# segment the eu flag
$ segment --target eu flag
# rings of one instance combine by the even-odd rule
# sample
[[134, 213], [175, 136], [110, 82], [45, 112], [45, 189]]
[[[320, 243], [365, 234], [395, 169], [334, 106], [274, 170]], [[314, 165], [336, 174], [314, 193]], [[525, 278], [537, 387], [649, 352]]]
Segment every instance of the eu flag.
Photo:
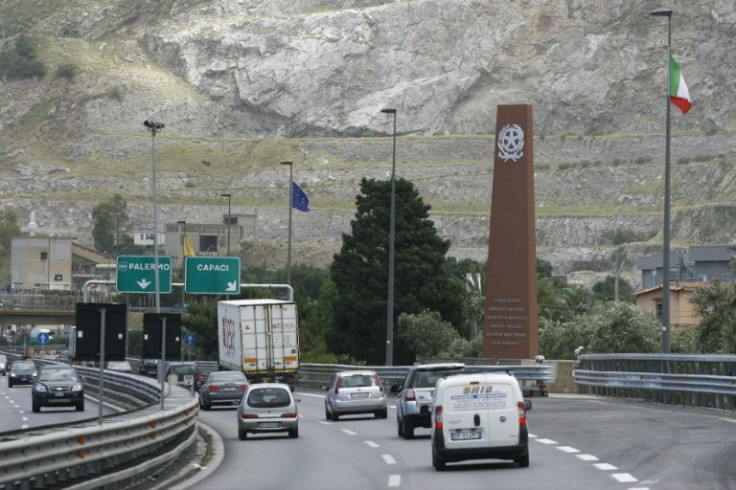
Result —
[[309, 199], [300, 187], [296, 183], [292, 182], [292, 207], [305, 212], [309, 212]]

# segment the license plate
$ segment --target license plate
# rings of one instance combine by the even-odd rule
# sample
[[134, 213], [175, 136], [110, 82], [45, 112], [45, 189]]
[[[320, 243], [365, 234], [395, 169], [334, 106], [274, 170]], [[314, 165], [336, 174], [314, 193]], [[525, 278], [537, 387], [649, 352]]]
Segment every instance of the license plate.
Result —
[[353, 393], [351, 394], [351, 398], [367, 398], [369, 397], [369, 393], [365, 392], [362, 392], [358, 393]]
[[258, 425], [259, 428], [269, 429], [280, 428], [281, 425], [280, 422], [260, 422]]
[[236, 388], [233, 386], [224, 386], [222, 389], [222, 391], [230, 392], [232, 391], [236, 391]]
[[462, 429], [451, 432], [450, 436], [452, 441], [473, 440], [478, 440], [482, 439], [482, 430], [470, 429]]
[[60, 397], [64, 396], [64, 393], [62, 392], [56, 392], [55, 395], [56, 397]]

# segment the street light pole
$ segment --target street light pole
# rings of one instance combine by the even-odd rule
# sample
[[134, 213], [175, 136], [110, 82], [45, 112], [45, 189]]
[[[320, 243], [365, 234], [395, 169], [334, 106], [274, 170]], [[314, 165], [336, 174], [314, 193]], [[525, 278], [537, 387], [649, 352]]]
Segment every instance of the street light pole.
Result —
[[668, 33], [667, 84], [665, 88], [666, 120], [665, 169], [664, 178], [663, 259], [662, 312], [662, 335], [661, 344], [663, 353], [669, 353], [670, 303], [670, 202], [670, 134], [670, 120], [671, 106], [669, 98], [669, 92], [671, 72], [670, 66], [671, 54], [671, 28], [672, 10], [664, 9], [658, 9], [651, 12], [649, 15], [667, 17], [668, 21]]
[[393, 136], [392, 159], [390, 208], [389, 242], [388, 261], [388, 286], [387, 309], [387, 325], [386, 348], [386, 366], [393, 366], [393, 356], [394, 288], [394, 269], [395, 247], [395, 183], [396, 161], [396, 109], [390, 108], [384, 108], [380, 112], [393, 115]]
[[287, 265], [287, 284], [291, 286], [291, 258], [292, 236], [292, 219], [293, 193], [293, 162], [289, 161], [282, 161], [281, 165], [288, 165], [290, 170], [289, 179], [289, 184], [288, 229]]
[[[180, 233], [182, 256], [182, 282], [185, 282], [185, 268], [186, 250], [185, 246], [186, 236], [186, 220], [182, 220], [177, 222], [177, 224], [181, 225], [180, 229]], [[182, 311], [186, 305], [185, 299], [186, 290], [185, 286], [182, 286]]]
[[166, 126], [162, 123], [146, 120], [143, 124], [151, 133], [151, 151], [152, 173], [153, 218], [153, 232], [154, 267], [155, 301], [155, 307], [156, 313], [160, 313], [160, 278], [158, 246], [158, 219], [157, 198], [156, 169], [155, 146], [155, 135]]
[[230, 257], [230, 237], [231, 215], [231, 193], [221, 193], [221, 197], [228, 197], [228, 204], [227, 225], [227, 256]]

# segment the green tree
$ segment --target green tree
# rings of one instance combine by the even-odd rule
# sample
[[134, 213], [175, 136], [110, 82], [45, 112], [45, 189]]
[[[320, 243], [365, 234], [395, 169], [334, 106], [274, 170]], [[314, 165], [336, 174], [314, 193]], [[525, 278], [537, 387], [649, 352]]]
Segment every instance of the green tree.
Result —
[[[352, 234], [343, 234], [343, 244], [331, 267], [331, 275], [340, 296], [335, 306], [335, 323], [329, 339], [329, 345], [334, 352], [347, 354], [370, 363], [385, 362], [389, 226], [391, 182], [363, 178], [360, 187], [361, 194], [356, 197], [357, 210], [355, 218], [351, 223]], [[445, 321], [458, 325], [462, 322], [462, 303], [457, 300], [465, 294], [463, 282], [452, 280], [445, 267], [445, 257], [451, 243], [439, 237], [432, 221], [428, 219], [429, 206], [424, 203], [412, 183], [399, 178], [396, 182], [395, 217], [394, 315], [418, 313], [427, 309], [437, 311]], [[411, 361], [410, 354], [401, 338], [396, 341], [394, 347], [394, 362], [399, 363]]]
[[695, 346], [700, 353], [731, 353], [736, 352], [736, 296], [733, 284], [711, 279], [705, 287], [699, 289], [695, 292], [691, 301], [697, 313], [703, 318], [696, 329], [696, 336]]
[[435, 358], [454, 358], [479, 357], [481, 335], [476, 336], [471, 340], [464, 339], [450, 323], [443, 321], [439, 313], [427, 310], [416, 314], [400, 314], [397, 323], [397, 336], [405, 342], [408, 349], [416, 361]]
[[0, 288], [11, 282], [10, 261], [10, 257], [12, 242], [12, 238], [21, 234], [21, 230], [17, 222], [17, 215], [11, 210], [0, 210]]
[[188, 302], [187, 310], [182, 319], [182, 324], [183, 328], [186, 332], [195, 334], [197, 339], [197, 343], [194, 349], [196, 358], [202, 360], [217, 360], [219, 355], [218, 346], [217, 298], [213, 297], [205, 297], [205, 299], [193, 299]]
[[16, 39], [12, 48], [0, 53], [0, 77], [6, 77], [10, 79], [22, 79], [45, 76], [46, 68], [41, 61], [36, 58], [36, 52], [35, 41], [31, 38], [24, 35], [20, 35]]
[[[594, 284], [592, 288], [594, 295], [594, 299], [598, 301], [614, 301], [616, 294], [616, 277], [609, 275], [603, 281], [599, 281]], [[618, 297], [619, 301], [623, 301], [631, 303], [635, 303], [635, 296], [633, 287], [626, 281], [619, 278], [618, 281]]]
[[95, 206], [92, 211], [93, 223], [93, 227], [92, 234], [96, 251], [97, 250], [104, 253], [110, 253], [119, 251], [121, 243], [125, 241], [127, 246], [132, 243], [132, 239], [128, 240], [125, 236], [121, 239], [120, 235], [127, 225], [128, 218], [127, 209], [127, 203], [121, 195], [116, 193], [108, 200]]

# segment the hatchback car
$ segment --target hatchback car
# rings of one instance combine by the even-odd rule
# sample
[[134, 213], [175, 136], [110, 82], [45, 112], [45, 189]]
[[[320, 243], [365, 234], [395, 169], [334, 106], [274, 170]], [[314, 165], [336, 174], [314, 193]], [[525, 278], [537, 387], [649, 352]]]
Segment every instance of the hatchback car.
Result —
[[200, 405], [204, 410], [210, 410], [213, 405], [237, 405], [241, 400], [247, 385], [247, 378], [241, 371], [214, 371], [208, 375], [199, 389]]
[[325, 416], [327, 420], [338, 421], [341, 415], [372, 413], [378, 418], [387, 418], [387, 402], [382, 383], [377, 373], [372, 370], [356, 370], [336, 373], [332, 378], [330, 384], [325, 386], [327, 393], [325, 397]]
[[66, 365], [44, 365], [40, 371], [33, 385], [32, 392], [32, 411], [37, 414], [43, 406], [56, 406], [65, 405], [74, 406], [77, 411], [84, 411], [84, 391], [82, 382], [77, 373], [74, 367]]
[[406, 439], [414, 438], [414, 431], [416, 427], [431, 428], [432, 395], [437, 381], [448, 376], [462, 373], [465, 366], [461, 363], [437, 363], [433, 364], [415, 365], [410, 368], [402, 385], [391, 387], [391, 393], [398, 393], [396, 406], [397, 410], [397, 421], [398, 435]]
[[238, 435], [240, 440], [246, 440], [249, 432], [256, 434], [263, 433], [287, 432], [290, 438], [297, 438], [299, 434], [298, 429], [298, 415], [297, 404], [288, 385], [279, 383], [264, 383], [260, 384], [253, 384], [248, 387], [242, 397], [237, 411]]
[[13, 362], [9, 371], [8, 380], [8, 387], [11, 388], [17, 384], [32, 384], [37, 376], [37, 369], [34, 362], [31, 360], [19, 360]]

